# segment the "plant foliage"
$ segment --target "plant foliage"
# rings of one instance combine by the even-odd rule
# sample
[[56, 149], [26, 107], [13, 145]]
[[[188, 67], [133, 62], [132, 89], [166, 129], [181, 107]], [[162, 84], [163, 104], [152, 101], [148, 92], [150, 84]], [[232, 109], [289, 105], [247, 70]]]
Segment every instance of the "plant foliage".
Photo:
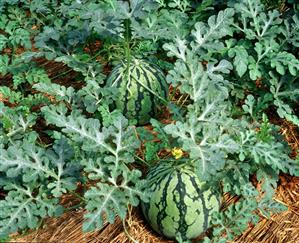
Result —
[[[227, 192], [240, 198], [238, 202], [213, 215], [213, 232], [204, 241], [221, 242], [223, 234], [231, 241], [246, 228], [249, 222], [256, 223], [258, 219], [257, 210], [268, 216], [285, 208], [273, 199], [280, 172], [298, 176], [298, 161], [289, 157], [289, 148], [280, 135], [278, 127], [270, 123], [272, 114], [299, 126], [298, 107], [299, 89], [298, 85], [299, 65], [298, 55], [299, 41], [298, 3], [284, 1], [288, 9], [281, 8], [279, 4], [249, 0], [223, 2], [215, 0], [193, 1], [179, 0], [118, 0], [44, 1], [2, 0], [0, 4], [0, 222], [0, 239], [5, 239], [13, 232], [37, 228], [43, 218], [60, 216], [65, 209], [60, 203], [61, 195], [72, 194], [79, 197], [80, 203], [86, 210], [83, 231], [100, 229], [106, 221], [113, 223], [116, 217], [125, 220], [129, 206], [137, 206], [140, 200], [148, 201], [141, 168], [153, 165], [162, 160], [187, 163], [196, 168], [196, 175], [217, 193]], [[117, 62], [131, 57], [142, 58], [159, 66], [166, 72], [171, 95], [165, 107], [167, 119], [151, 120], [151, 127], [135, 127], [112, 105], [119, 95], [116, 88], [105, 85], [106, 77]], [[54, 74], [57, 63], [64, 67], [63, 72]], [[256, 188], [255, 181], [261, 183], [261, 188]], [[83, 192], [78, 189], [79, 184], [83, 188]]]

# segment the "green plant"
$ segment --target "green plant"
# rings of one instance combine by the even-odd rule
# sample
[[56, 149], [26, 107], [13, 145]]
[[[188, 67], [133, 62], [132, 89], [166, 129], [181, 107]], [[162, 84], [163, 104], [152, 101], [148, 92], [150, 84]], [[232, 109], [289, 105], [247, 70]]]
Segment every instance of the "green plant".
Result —
[[[102, 228], [104, 218], [112, 224], [117, 216], [125, 220], [129, 205], [137, 206], [140, 200], [147, 202], [149, 197], [140, 167], [154, 165], [162, 160], [169, 161], [171, 152], [184, 162], [194, 167], [194, 172], [206, 185], [217, 193], [227, 192], [238, 196], [240, 200], [226, 210], [214, 214], [211, 223], [214, 231], [208, 236], [212, 241], [220, 242], [222, 234], [233, 240], [251, 222], [257, 222], [256, 209], [267, 215], [284, 209], [273, 198], [280, 171], [298, 176], [298, 162], [289, 158], [289, 149], [278, 132], [278, 128], [270, 123], [270, 110], [298, 125], [298, 118], [294, 111], [298, 94], [298, 19], [295, 6], [287, 15], [274, 10], [267, 11], [259, 1], [246, 0], [237, 2], [228, 1], [228, 5], [217, 1], [203, 1], [204, 6], [195, 1], [160, 0], [100, 1], [87, 0], [75, 1], [64, 0], [42, 1], [5, 0], [0, 2], [0, 72], [1, 76], [0, 101], [0, 189], [4, 196], [0, 198], [0, 239], [5, 238], [12, 232], [38, 227], [42, 218], [60, 215], [64, 209], [59, 202], [62, 195], [70, 193], [80, 199], [79, 205], [86, 209], [83, 230], [87, 231]], [[111, 109], [113, 103], [119, 98], [116, 89], [106, 84], [106, 77], [120, 60], [133, 58], [144, 59], [159, 66], [166, 72], [173, 102], [168, 102], [165, 121], [151, 119], [151, 127], [131, 127], [121, 110]], [[54, 76], [44, 67], [58, 62], [68, 68], [62, 73]], [[70, 73], [76, 77], [66, 84], [60, 78]], [[76, 191], [78, 183], [83, 185], [83, 193]], [[255, 186], [254, 179], [262, 185], [260, 192]]]
[[[255, 43], [255, 50], [260, 59], [271, 53], [271, 60], [274, 68], [277, 59], [280, 54], [274, 51], [275, 45], [267, 44], [267, 32], [272, 24], [276, 31], [283, 28], [273, 24], [274, 19], [278, 17], [276, 12], [269, 13], [270, 17], [266, 20], [266, 14], [261, 12], [264, 7], [257, 2], [248, 0], [220, 12], [215, 16], [209, 17], [208, 24], [201, 22], [197, 22], [189, 40], [179, 38], [172, 43], [163, 45], [169, 55], [177, 58], [174, 68], [167, 77], [168, 81], [173, 85], [179, 87], [180, 91], [189, 95], [192, 102], [186, 109], [184, 120], [165, 126], [165, 131], [180, 142], [182, 149], [187, 152], [197, 168], [197, 172], [199, 177], [213, 184], [223, 181], [223, 191], [242, 196], [240, 202], [231, 208], [215, 217], [215, 228], [213, 240], [220, 240], [224, 232], [231, 241], [236, 234], [242, 233], [234, 227], [246, 228], [248, 221], [256, 222], [254, 210], [259, 209], [265, 212], [275, 212], [283, 207], [272, 199], [280, 171], [292, 174], [298, 174], [298, 166], [288, 157], [286, 147], [274, 132], [275, 128], [264, 119], [264, 123], [260, 125], [258, 113], [253, 110], [254, 96], [249, 96], [243, 106], [244, 112], [249, 113], [251, 118], [245, 116], [234, 118], [229, 94], [251, 88], [256, 91], [254, 87], [250, 86], [249, 80], [270, 75], [267, 70], [270, 66], [258, 66], [253, 56], [247, 56], [247, 45]], [[279, 75], [284, 75], [288, 68], [293, 75], [297, 74], [296, 67], [298, 60], [290, 53], [291, 60]], [[256, 175], [262, 186], [263, 197], [256, 199], [259, 193], [251, 182], [251, 175]], [[246, 35], [247, 43], [230, 38], [240, 31]], [[242, 89], [237, 89], [240, 78], [235, 78], [234, 74], [245, 80], [245, 85], [241, 84]], [[233, 65], [227, 60], [218, 58], [229, 58], [234, 56]], [[269, 37], [272, 41], [276, 32], [272, 29]], [[242, 16], [239, 22], [235, 22], [234, 16], [238, 17], [238, 13]], [[251, 25], [246, 22], [251, 16], [254, 20]], [[262, 90], [262, 97], [266, 97], [270, 93]], [[290, 90], [288, 94], [296, 95], [297, 90]], [[230, 223], [225, 225], [225, 217]], [[267, 25], [260, 24], [267, 20]], [[265, 103], [259, 107], [265, 108]], [[243, 217], [234, 217], [241, 214]], [[254, 39], [256, 42], [248, 42]], [[292, 84], [289, 79], [288, 85]], [[238, 53], [233, 55], [229, 53]]]
[[[16, 142], [1, 149], [0, 171], [6, 178], [1, 184], [4, 190], [9, 191], [5, 200], [1, 200], [2, 223], [1, 228], [1, 235], [5, 236], [8, 232], [14, 232], [17, 228], [36, 227], [38, 217], [55, 216], [62, 212], [62, 208], [59, 204], [58, 198], [64, 193], [74, 190], [77, 182], [84, 179], [77, 173], [82, 166], [90, 179], [98, 182], [85, 192], [86, 207], [90, 213], [86, 214], [85, 230], [90, 230], [101, 226], [102, 212], [106, 212], [108, 222], [113, 222], [116, 208], [118, 209], [117, 214], [124, 219], [128, 204], [137, 205], [138, 199], [144, 195], [140, 188], [143, 180], [138, 179], [141, 175], [140, 171], [128, 169], [129, 164], [133, 162], [134, 149], [138, 148], [138, 142], [131, 127], [127, 129], [127, 121], [119, 114], [115, 119], [112, 125], [102, 128], [98, 119], [85, 118], [81, 111], [74, 106], [71, 113], [67, 115], [67, 107], [61, 103], [59, 106], [52, 106], [43, 107], [42, 110], [48, 123], [52, 123], [61, 128], [61, 132], [57, 131], [52, 135], [56, 139], [53, 145], [54, 150], [35, 145], [37, 137], [36, 133], [19, 138], [20, 133], [30, 126], [22, 121], [23, 129], [15, 132], [9, 137]], [[3, 134], [5, 139], [10, 134]], [[12, 215], [11, 211], [18, 212]]]
[[[298, 18], [295, 14], [292, 18], [286, 19], [282, 19], [282, 15], [276, 10], [263, 12], [264, 6], [257, 1], [247, 1], [235, 5], [236, 19], [232, 26], [236, 33], [240, 35], [237, 42], [235, 38], [231, 38], [225, 41], [228, 56], [233, 59], [234, 66], [236, 70], [236, 76], [235, 87], [241, 79], [245, 83], [241, 86], [243, 90], [246, 88], [253, 94], [260, 99], [259, 103], [267, 101], [268, 105], [273, 104], [277, 107], [277, 111], [280, 117], [287, 119], [298, 125], [298, 119], [291, 107], [298, 97], [298, 86], [296, 81], [298, 78], [299, 62], [295, 55], [298, 50]], [[268, 101], [272, 99], [272, 103]], [[262, 106], [263, 110], [266, 107]]]

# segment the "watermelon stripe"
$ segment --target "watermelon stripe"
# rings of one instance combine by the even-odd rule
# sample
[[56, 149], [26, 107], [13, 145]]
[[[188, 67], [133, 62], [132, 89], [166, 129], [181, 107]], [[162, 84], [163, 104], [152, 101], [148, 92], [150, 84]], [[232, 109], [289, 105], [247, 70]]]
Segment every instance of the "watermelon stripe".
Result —
[[[136, 116], [138, 120], [142, 119], [141, 109], [141, 105], [140, 104], [143, 99], [144, 99], [144, 93], [142, 91], [143, 87], [138, 83], [137, 84], [137, 90], [138, 96], [136, 101], [135, 102], [136, 112]], [[136, 76], [138, 80], [140, 77], [140, 70], [137, 68], [135, 68]]]
[[[162, 220], [167, 216], [166, 212], [167, 204], [167, 200], [162, 200], [158, 203], [163, 205], [160, 207], [158, 207], [160, 210], [157, 215], [157, 219], [156, 217], [158, 228], [161, 231], [159, 232], [163, 232], [164, 225], [163, 227]], [[171, 176], [168, 176], [168, 178], [166, 182], [165, 187], [163, 189], [162, 198], [166, 199], [169, 192], [168, 193], [168, 188], [171, 182], [172, 178]]]
[[[144, 68], [146, 73], [147, 72], [148, 72], [154, 76], [152, 77], [156, 77], [158, 81], [154, 84], [159, 85], [159, 90], [162, 90], [163, 94], [161, 97], [164, 98], [168, 97], [167, 96], [168, 91], [166, 85], [165, 78], [163, 78], [160, 76], [162, 73], [163, 72], [158, 72], [160, 73], [153, 71], [154, 70], [150, 67], [146, 66]], [[151, 90], [156, 90], [155, 88], [151, 88]], [[164, 83], [165, 85], [162, 84]]]
[[163, 97], [165, 97], [165, 99], [168, 95], [168, 89], [166, 81], [165, 83], [164, 75], [161, 71], [160, 74], [159, 74], [156, 76], [158, 80], [160, 85], [161, 85], [161, 89], [163, 93]]
[[[142, 70], [144, 75], [143, 76], [146, 82], [146, 83], [143, 84], [146, 85], [149, 89], [154, 90], [151, 85], [152, 83], [149, 79], [146, 72], [142, 67], [141, 70]], [[151, 100], [153, 101], [155, 100], [155, 96], [150, 92], [148, 92]], [[154, 111], [155, 107], [155, 102], [151, 102], [151, 111]], [[154, 114], [149, 114], [152, 115]]]
[[[134, 74], [133, 76], [135, 66], [130, 66], [129, 69], [129, 78], [128, 82], [124, 82], [126, 83], [126, 88], [128, 92], [128, 94], [126, 94], [127, 100], [127, 102], [125, 103], [127, 107], [127, 109], [124, 113], [124, 114], [128, 114], [130, 117], [138, 119], [138, 118], [135, 113], [136, 113], [136, 104], [135, 99], [132, 99], [132, 94], [134, 98], [134, 96], [133, 92], [137, 89], [138, 89], [138, 84], [133, 80]], [[131, 108], [132, 102], [133, 104], [134, 109]]]
[[[206, 230], [208, 227], [208, 220], [210, 212], [209, 211], [206, 206], [206, 202], [204, 198], [204, 194], [202, 193], [200, 188], [198, 186], [196, 182], [194, 177], [191, 176], [189, 177], [192, 184], [198, 193], [199, 198], [193, 198], [196, 200], [200, 199], [201, 200], [203, 209], [204, 221], [203, 229]], [[198, 214], [201, 214], [201, 212], [198, 212]]]
[[174, 197], [174, 200], [179, 208], [179, 220], [178, 224], [179, 224], [178, 232], [179, 232], [183, 235], [185, 235], [187, 231], [188, 227], [188, 226], [185, 222], [185, 218], [187, 211], [187, 207], [184, 201], [184, 200], [186, 193], [186, 188], [182, 179], [182, 175], [180, 173], [176, 173], [178, 180], [177, 186], [176, 186], [175, 190], [178, 191], [179, 195], [179, 199], [177, 202]]
[[[140, 124], [140, 125], [148, 123], [151, 117], [154, 117], [158, 106], [162, 104], [161, 100], [156, 97], [167, 98], [168, 90], [165, 77], [159, 67], [139, 59], [132, 59], [129, 65], [124, 60], [113, 69], [108, 78], [106, 83], [107, 87], [112, 86], [116, 87], [120, 90], [119, 96], [115, 102], [115, 107], [121, 110], [125, 116], [129, 119], [131, 123]], [[128, 69], [130, 73], [127, 73]]]
[[113, 83], [110, 85], [113, 86], [118, 87], [122, 82], [120, 81], [122, 76], [122, 74], [121, 69], [118, 69], [122, 66], [118, 65], [118, 67], [112, 71], [111, 76], [112, 81], [113, 79]]

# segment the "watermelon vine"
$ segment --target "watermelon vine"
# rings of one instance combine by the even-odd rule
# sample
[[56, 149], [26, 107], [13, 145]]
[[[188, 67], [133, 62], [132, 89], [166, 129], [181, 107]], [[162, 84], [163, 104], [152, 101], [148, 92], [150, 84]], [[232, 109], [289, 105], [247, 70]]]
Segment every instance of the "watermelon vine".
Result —
[[[4, 0], [0, 4], [0, 237], [4, 241], [14, 232], [22, 233], [29, 229], [37, 229], [44, 218], [57, 217], [66, 210], [60, 199], [70, 193], [80, 201], [75, 207], [85, 208], [83, 231], [93, 231], [102, 228], [105, 222], [114, 223], [117, 216], [125, 222], [129, 206], [137, 207], [141, 204], [146, 219], [156, 232], [180, 242], [187, 241], [200, 235], [205, 242], [226, 242], [241, 234], [249, 224], [258, 222], [257, 210], [267, 217], [286, 208], [273, 199], [281, 172], [299, 176], [298, 160], [290, 156], [290, 149], [279, 132], [279, 127], [271, 123], [271, 118], [284, 119], [298, 127], [298, 84], [299, 62], [298, 57], [299, 37], [298, 4], [284, 0], [284, 9], [275, 3], [247, 0], [221, 2], [217, 1], [137, 0], [26, 1]], [[237, 196], [239, 200], [224, 210], [220, 204], [224, 192]]]

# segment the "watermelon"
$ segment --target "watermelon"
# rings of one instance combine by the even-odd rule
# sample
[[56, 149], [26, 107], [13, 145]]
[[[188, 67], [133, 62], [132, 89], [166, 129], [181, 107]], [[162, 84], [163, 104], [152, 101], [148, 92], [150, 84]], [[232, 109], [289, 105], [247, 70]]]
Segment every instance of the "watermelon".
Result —
[[219, 197], [209, 189], [203, 190], [204, 183], [200, 181], [198, 177], [190, 166], [171, 167], [163, 162], [152, 168], [149, 172], [146, 178], [147, 184], [147, 189], [150, 197], [149, 202], [141, 202], [142, 211], [147, 221], [155, 231], [171, 239], [184, 240], [182, 241], [193, 239], [206, 231], [209, 226], [210, 219], [212, 213], [219, 210], [220, 204]]
[[131, 124], [143, 125], [149, 123], [150, 119], [156, 115], [157, 107], [161, 105], [168, 95], [168, 85], [167, 87], [165, 76], [158, 66], [142, 59], [133, 58], [129, 63], [125, 60], [116, 66], [108, 77], [107, 82], [108, 87], [117, 87], [119, 91], [118, 97], [115, 102], [115, 108], [120, 109], [127, 119], [129, 119]]

